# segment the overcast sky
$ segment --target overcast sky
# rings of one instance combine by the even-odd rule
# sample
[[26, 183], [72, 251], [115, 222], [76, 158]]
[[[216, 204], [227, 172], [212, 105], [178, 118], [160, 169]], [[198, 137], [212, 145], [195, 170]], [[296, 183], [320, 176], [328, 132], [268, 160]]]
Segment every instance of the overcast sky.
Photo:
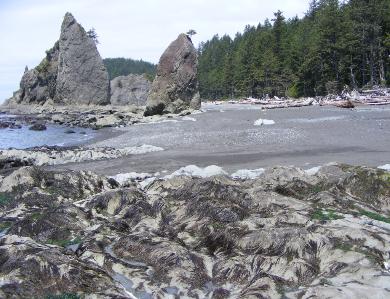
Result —
[[71, 12], [82, 26], [87, 30], [94, 27], [99, 37], [99, 43], [98, 48], [102, 57], [122, 57], [145, 60], [157, 63], [160, 56], [171, 41], [175, 39], [177, 35], [190, 29], [194, 29], [199, 33], [192, 38], [196, 47], [201, 42], [209, 39], [215, 34], [228, 34], [233, 37], [235, 33], [242, 30], [246, 24], [256, 25], [267, 18], [272, 19], [274, 12], [280, 9], [286, 17], [302, 16], [308, 7], [308, 0], [163, 0], [143, 0], [139, 1], [121, 0], [0, 0], [0, 102], [4, 99], [9, 98], [18, 87], [25, 66], [34, 67], [41, 61], [45, 54], [45, 50], [50, 49], [59, 37], [61, 23], [64, 15], [67, 11]]

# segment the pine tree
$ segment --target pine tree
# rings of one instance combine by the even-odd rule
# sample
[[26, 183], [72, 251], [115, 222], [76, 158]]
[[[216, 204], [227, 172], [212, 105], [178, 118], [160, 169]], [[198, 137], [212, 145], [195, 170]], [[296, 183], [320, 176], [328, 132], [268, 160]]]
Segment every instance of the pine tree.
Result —
[[352, 0], [348, 1], [328, 0], [312, 0], [303, 19], [294, 18], [286, 20], [280, 10], [275, 13], [272, 23], [268, 20], [256, 27], [246, 26], [243, 33], [237, 33], [233, 40], [227, 36], [220, 38], [216, 36], [199, 47], [199, 77], [201, 96], [207, 98], [221, 98], [250, 96], [261, 97], [267, 94], [274, 96], [312, 96], [338, 92], [346, 85], [353, 88], [390, 83], [390, 0]]

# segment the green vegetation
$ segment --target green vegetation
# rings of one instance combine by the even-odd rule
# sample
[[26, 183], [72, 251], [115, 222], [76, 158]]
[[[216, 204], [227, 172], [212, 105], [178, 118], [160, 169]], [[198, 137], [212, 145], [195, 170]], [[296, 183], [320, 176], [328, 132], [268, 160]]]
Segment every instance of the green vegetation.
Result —
[[95, 28], [92, 28], [86, 32], [87, 36], [93, 40], [96, 45], [99, 44], [98, 37], [98, 36], [96, 32]]
[[276, 12], [273, 19], [257, 26], [246, 26], [243, 33], [239, 33], [233, 38], [226, 35], [221, 37], [217, 35], [210, 40], [200, 44], [199, 50], [199, 77], [200, 91], [202, 98], [214, 99], [246, 96], [261, 97], [267, 94], [271, 96], [313, 96], [339, 92], [347, 85], [352, 89], [380, 85], [390, 85], [390, 0], [377, 0], [373, 1], [359, 0], [342, 1], [336, 0], [312, 0], [304, 17], [300, 19], [296, 17], [286, 20], [281, 11]]
[[370, 248], [355, 248], [354, 251], [362, 254], [366, 256], [366, 257], [371, 263], [376, 264], [381, 267], [383, 266], [383, 259], [382, 255], [378, 252]]
[[357, 252], [362, 254], [371, 262], [379, 265], [382, 266], [383, 262], [383, 258], [380, 253], [374, 249], [366, 247], [365, 248], [363, 244], [354, 244], [350, 241], [340, 240], [341, 239], [337, 240], [334, 246], [335, 249], [339, 249], [345, 252], [352, 251]]
[[44, 214], [45, 213], [35, 212], [30, 215], [30, 216], [32, 220], [37, 221], [43, 219], [43, 217], [46, 215]]
[[191, 37], [192, 36], [197, 34], [197, 32], [195, 30], [191, 29], [186, 33], [186, 34]]
[[380, 177], [381, 180], [388, 183], [390, 186], [390, 173], [386, 172], [387, 173], [382, 174]]
[[314, 220], [318, 220], [323, 221], [332, 220], [343, 219], [344, 217], [340, 215], [338, 215], [335, 211], [331, 210], [315, 210], [311, 217]]
[[335, 244], [335, 248], [339, 249], [345, 252], [352, 251], [353, 249], [353, 245], [349, 243], [340, 241], [339, 241]]
[[2, 231], [6, 229], [11, 227], [12, 226], [12, 222], [6, 221], [5, 222], [1, 222], [0, 225], [0, 231]]
[[46, 73], [49, 67], [49, 63], [50, 64], [48, 59], [46, 58], [44, 58], [41, 62], [36, 68], [36, 70], [40, 73]]
[[146, 74], [146, 78], [153, 79], [155, 75], [156, 71], [156, 65], [142, 60], [137, 60], [121, 58], [107, 58], [103, 60], [109, 74], [110, 80], [114, 78], [119, 76], [123, 76], [131, 74]]
[[310, 186], [310, 188], [308, 188], [308, 192], [309, 194], [313, 194], [314, 192], [314, 194], [319, 193], [325, 190], [326, 190], [325, 186], [318, 184], [316, 185]]
[[360, 209], [359, 212], [360, 214], [368, 217], [374, 220], [381, 221], [386, 223], [390, 223], [390, 217], [388, 217], [372, 212]]
[[0, 207], [3, 206], [4, 206], [13, 200], [11, 199], [13, 198], [11, 198], [5, 194], [4, 193], [0, 193]]
[[325, 278], [321, 278], [319, 284], [322, 285], [327, 285], [332, 286], [333, 284], [329, 279]]
[[78, 237], [71, 240], [67, 240], [63, 239], [61, 240], [51, 239], [47, 240], [47, 244], [56, 245], [62, 247], [66, 247], [71, 245], [78, 244], [82, 242], [81, 238]]

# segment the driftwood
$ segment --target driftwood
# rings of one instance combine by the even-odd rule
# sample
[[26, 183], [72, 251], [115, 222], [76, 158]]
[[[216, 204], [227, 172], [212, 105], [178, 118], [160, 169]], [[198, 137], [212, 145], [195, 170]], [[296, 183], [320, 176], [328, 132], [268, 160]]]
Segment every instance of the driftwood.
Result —
[[[228, 103], [233, 104], [239, 104], [258, 105], [265, 109], [287, 108], [294, 107], [301, 107], [313, 105], [330, 106], [334, 106], [342, 108], [354, 108], [357, 104], [362, 105], [369, 105], [373, 106], [386, 105], [390, 105], [390, 88], [377, 88], [373, 89], [360, 91], [354, 90], [351, 92], [344, 92], [339, 95], [329, 95], [321, 97], [296, 99], [286, 98], [280, 98], [276, 97], [272, 98], [267, 97], [259, 99], [250, 97], [234, 100], [229, 100]], [[226, 103], [225, 101], [215, 101], [214, 104], [221, 104]]]
[[353, 101], [347, 100], [345, 101], [335, 101], [333, 105], [340, 108], [353, 108], [356, 106], [351, 102]]

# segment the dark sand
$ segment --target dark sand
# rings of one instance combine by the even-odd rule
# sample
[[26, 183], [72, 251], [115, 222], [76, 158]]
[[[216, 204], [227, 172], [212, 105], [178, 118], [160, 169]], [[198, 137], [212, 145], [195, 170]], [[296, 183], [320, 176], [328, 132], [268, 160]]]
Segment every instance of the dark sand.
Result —
[[[119, 129], [103, 131], [98, 140], [94, 141], [90, 146], [107, 146], [114, 147], [135, 146], [146, 144], [162, 147], [165, 151], [130, 156], [113, 160], [87, 162], [54, 167], [78, 170], [89, 170], [106, 175], [130, 172], [155, 172], [165, 170], [171, 172], [181, 167], [192, 164], [202, 167], [214, 164], [223, 167], [228, 173], [240, 169], [253, 169], [281, 165], [295, 165], [306, 169], [331, 162], [342, 162], [357, 165], [379, 166], [390, 163], [390, 107], [360, 107], [356, 109], [345, 109], [315, 106], [311, 107], [280, 109], [262, 111], [257, 106], [239, 105], [205, 105], [206, 112], [167, 122], [137, 125]], [[273, 125], [254, 126], [254, 122], [260, 118], [276, 121]]]

